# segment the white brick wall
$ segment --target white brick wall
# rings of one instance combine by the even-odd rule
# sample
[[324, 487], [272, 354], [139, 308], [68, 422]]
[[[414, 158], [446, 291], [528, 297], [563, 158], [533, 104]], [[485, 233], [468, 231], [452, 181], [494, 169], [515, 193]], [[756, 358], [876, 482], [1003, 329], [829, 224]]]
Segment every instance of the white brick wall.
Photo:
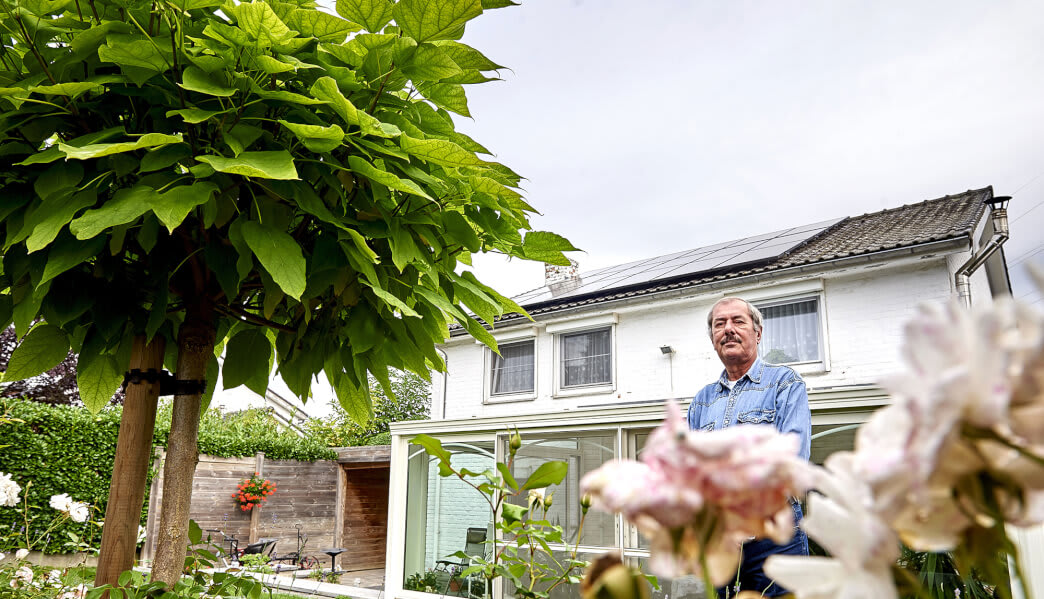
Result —
[[[462, 482], [456, 476], [440, 477], [437, 460], [431, 460], [428, 470], [427, 518], [425, 558], [425, 568], [434, 568], [436, 560], [445, 559], [458, 562], [457, 557], [449, 557], [452, 553], [465, 549], [466, 528], [487, 527], [491, 519], [490, 508], [480, 492]], [[487, 456], [472, 453], [466, 454], [454, 453], [450, 460], [455, 468], [479, 472], [494, 467], [493, 460]]]
[[[688, 401], [702, 386], [717, 378], [722, 368], [706, 334], [705, 317], [710, 306], [725, 293], [719, 292], [592, 311], [587, 315], [617, 313], [615, 346], [616, 358], [616, 389], [574, 397], [553, 397], [554, 338], [543, 327], [562, 318], [538, 321], [536, 399], [509, 403], [484, 403], [484, 386], [488, 384], [486, 349], [470, 338], [456, 338], [445, 345], [449, 367], [445, 416], [450, 419], [550, 412], [586, 406], [675, 398]], [[939, 256], [894, 263], [850, 268], [798, 283], [806, 287], [820, 285], [826, 317], [826, 335], [829, 352], [829, 371], [803, 374], [810, 389], [875, 383], [888, 373], [897, 371], [903, 323], [911, 317], [918, 303], [945, 301], [952, 297], [953, 262], [963, 262], [963, 256], [954, 259]], [[775, 290], [786, 296], [793, 280], [761, 285], [738, 292], [770, 300]], [[972, 279], [974, 297], [988, 302], [985, 277], [980, 274]], [[437, 377], [433, 386], [433, 416], [441, 415], [441, 382]], [[664, 344], [675, 348], [674, 356], [663, 355], [659, 349]]]

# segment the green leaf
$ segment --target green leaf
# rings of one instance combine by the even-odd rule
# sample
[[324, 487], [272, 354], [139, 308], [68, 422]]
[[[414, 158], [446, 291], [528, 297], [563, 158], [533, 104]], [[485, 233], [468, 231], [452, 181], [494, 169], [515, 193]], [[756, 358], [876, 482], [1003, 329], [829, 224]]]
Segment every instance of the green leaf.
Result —
[[207, 163], [216, 171], [231, 174], [236, 174], [251, 177], [288, 180], [299, 178], [295, 167], [293, 158], [288, 151], [273, 151], [244, 152], [234, 158], [212, 155], [197, 156], [196, 160]]
[[314, 152], [328, 152], [338, 147], [342, 144], [345, 135], [343, 129], [335, 124], [327, 127], [312, 125], [293, 123], [283, 120], [277, 121], [288, 129], [299, 139], [306, 148]]
[[66, 333], [56, 326], [42, 323], [30, 330], [11, 354], [7, 369], [3, 376], [3, 381], [8, 382], [27, 379], [45, 372], [62, 362], [69, 353], [69, 341]]
[[86, 242], [82, 242], [62, 236], [63, 238], [50, 246], [46, 265], [40, 280], [37, 284], [37, 288], [62, 273], [78, 265], [99, 254], [107, 241], [104, 237], [96, 237]]
[[393, 12], [396, 22], [405, 34], [419, 42], [437, 39], [446, 39], [454, 36], [461, 26], [482, 13], [481, 0], [400, 0], [394, 7]]
[[377, 33], [391, 20], [393, 4], [390, 0], [336, 0], [336, 12], [350, 21], [360, 24], [368, 31], [372, 33]]
[[44, 202], [33, 215], [34, 224], [31, 233], [26, 241], [26, 246], [29, 253], [35, 252], [51, 244], [65, 225], [69, 223], [78, 211], [94, 204], [96, 200], [96, 194], [94, 190], [86, 190], [67, 199], [60, 198], [56, 201]]
[[204, 110], [197, 108], [191, 108], [187, 109], [171, 110], [166, 113], [166, 117], [179, 116], [186, 122], [192, 124], [197, 124], [205, 121], [217, 115], [223, 114], [228, 112], [228, 110]]
[[262, 70], [267, 74], [271, 75], [295, 70], [294, 65], [281, 61], [266, 55], [259, 55], [254, 57], [254, 59], [258, 66]]
[[218, 186], [210, 182], [198, 182], [188, 185], [175, 187], [166, 192], [153, 196], [150, 201], [152, 210], [170, 233], [182, 223], [193, 208], [209, 201], [214, 193], [218, 191]]
[[96, 414], [107, 405], [122, 383], [123, 375], [114, 357], [107, 353], [81, 353], [78, 359], [76, 379], [80, 397], [87, 409]]
[[223, 389], [230, 389], [244, 384], [260, 395], [264, 395], [267, 390], [272, 360], [272, 348], [271, 343], [264, 331], [259, 328], [250, 328], [241, 331], [231, 338], [225, 348], [225, 357], [222, 370]]
[[400, 312], [402, 316], [408, 316], [420, 318], [419, 314], [402, 300], [386, 290], [374, 285], [367, 281], [363, 281], [363, 284], [370, 288], [375, 295], [383, 301], [391, 306]]
[[402, 65], [402, 69], [405, 74], [415, 81], [436, 81], [457, 75], [462, 72], [461, 68], [455, 63], [449, 55], [437, 46], [429, 43], [425, 43], [418, 46], [409, 61]]
[[349, 156], [348, 162], [353, 171], [375, 182], [390, 188], [410, 194], [419, 196], [429, 200], [434, 201], [415, 181], [401, 179], [393, 174], [377, 168], [364, 159], [357, 156]]
[[569, 261], [561, 252], [568, 251], [580, 251], [565, 238], [554, 233], [541, 231], [530, 231], [525, 235], [522, 250], [526, 258], [560, 265], [569, 265]]
[[121, 189], [116, 192], [111, 200], [104, 203], [101, 207], [89, 210], [69, 224], [69, 230], [80, 240], [93, 238], [107, 228], [132, 222], [147, 212], [150, 208], [151, 199], [155, 194], [155, 190], [148, 186], [141, 185], [128, 189]]
[[454, 112], [463, 116], [470, 117], [471, 115], [468, 108], [466, 94], [462, 85], [454, 83], [418, 83], [418, 89], [424, 97], [440, 108]]
[[86, 82], [69, 82], [51, 85], [40, 85], [29, 88], [29, 92], [51, 95], [69, 96], [74, 98], [88, 91], [98, 88], [103, 87], [104, 83], [99, 82], [84, 81]]
[[334, 386], [334, 390], [340, 405], [354, 422], [361, 426], [366, 426], [373, 414], [371, 396], [367, 385], [357, 385], [346, 375], [338, 376]]
[[139, 171], [143, 173], [163, 169], [169, 167], [182, 160], [191, 156], [191, 153], [188, 144], [171, 144], [150, 151], [144, 155], [140, 162]]
[[119, 65], [125, 74], [133, 80], [136, 84], [140, 85], [156, 74], [170, 68], [172, 55], [169, 49], [163, 50], [154, 42], [128, 35], [110, 35], [107, 40], [107, 45], [99, 47], [98, 56], [104, 62], [110, 62]]
[[365, 133], [382, 136], [387, 136], [377, 119], [366, 113], [357, 109], [341, 92], [336, 81], [331, 77], [325, 76], [316, 80], [309, 92], [316, 98], [326, 103], [349, 125], [356, 125]]
[[400, 146], [404, 151], [425, 161], [445, 166], [479, 166], [488, 164], [473, 153], [466, 150], [452, 142], [436, 139], [416, 139], [404, 134], [400, 138]]
[[286, 232], [255, 221], [246, 221], [242, 227], [243, 237], [253, 253], [278, 286], [288, 295], [299, 300], [306, 287], [306, 262], [298, 243]]
[[518, 484], [507, 465], [501, 462], [497, 462], [497, 468], [503, 478], [504, 481], [511, 490], [518, 490]]
[[448, 476], [453, 474], [450, 452], [443, 448], [439, 440], [424, 434], [411, 439], [411, 443], [421, 447], [430, 455], [437, 458], [439, 461], [441, 476]]
[[522, 486], [522, 490], [546, 488], [551, 485], [560, 484], [567, 474], [568, 467], [565, 461], [550, 461], [542, 464], [533, 472]]
[[511, 6], [516, 6], [520, 4], [511, 0], [481, 0], [482, 8], [485, 10], [489, 10], [503, 8]]
[[503, 66], [493, 62], [475, 48], [459, 42], [446, 40], [433, 42], [433, 44], [442, 49], [454, 62], [460, 69], [484, 71], [504, 69]]
[[504, 502], [501, 507], [502, 511], [502, 516], [504, 523], [509, 524], [522, 521], [529, 510], [527, 506], [522, 506]]
[[346, 20], [319, 10], [311, 9], [299, 9], [290, 13], [288, 25], [298, 31], [300, 35], [307, 37], [313, 37], [325, 42], [343, 43], [349, 34], [360, 30], [360, 26], [350, 20]]
[[184, 89], [218, 97], [227, 97], [235, 94], [237, 90], [214, 81], [206, 72], [196, 66], [189, 66], [184, 70], [182, 82], [178, 85]]
[[238, 27], [260, 46], [269, 46], [278, 44], [294, 37], [294, 34], [266, 2], [259, 1], [247, 3], [242, 3], [229, 8], [237, 21]]
[[91, 144], [78, 147], [59, 142], [57, 147], [66, 154], [67, 159], [85, 160], [125, 152], [183, 142], [180, 134], [172, 135], [157, 133], [148, 133], [131, 142], [125, 142], [98, 144]]

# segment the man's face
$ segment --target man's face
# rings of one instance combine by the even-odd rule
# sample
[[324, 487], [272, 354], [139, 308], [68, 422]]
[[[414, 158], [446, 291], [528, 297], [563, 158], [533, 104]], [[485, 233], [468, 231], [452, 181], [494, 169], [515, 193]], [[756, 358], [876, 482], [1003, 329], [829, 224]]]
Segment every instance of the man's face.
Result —
[[718, 305], [714, 310], [711, 322], [711, 337], [714, 348], [724, 365], [745, 365], [753, 362], [757, 355], [761, 333], [755, 330], [749, 311], [744, 303], [736, 301], [730, 301]]

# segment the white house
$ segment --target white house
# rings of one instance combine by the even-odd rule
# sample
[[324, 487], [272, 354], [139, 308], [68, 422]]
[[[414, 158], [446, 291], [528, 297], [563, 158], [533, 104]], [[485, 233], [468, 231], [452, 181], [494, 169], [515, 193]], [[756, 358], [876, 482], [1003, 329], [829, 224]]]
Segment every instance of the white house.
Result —
[[[420, 433], [438, 437], [458, 462], [480, 472], [505, 454], [506, 431], [517, 426], [525, 442], [513, 469], [520, 480], [546, 459], [567, 460], [571, 473], [556, 492], [551, 516], [575, 538], [580, 516], [576, 485], [582, 475], [610, 459], [639, 455], [649, 431], [661, 421], [665, 401], [685, 403], [723, 370], [707, 336], [706, 315], [714, 300], [736, 294], [758, 304], [766, 319], [761, 352], [770, 361], [791, 364], [806, 380], [813, 417], [812, 460], [820, 462], [833, 451], [852, 447], [855, 427], [889, 399], [876, 381], [899, 368], [900, 329], [919, 303], [954, 299], [978, 305], [1011, 293], [1002, 245], [1007, 236], [1005, 202], [989, 187], [891, 209], [765, 233], [754, 231], [740, 239], [590, 272], [549, 268], [546, 285], [515, 298], [534, 319], [511, 315], [496, 322], [492, 332], [501, 349], [500, 357], [458, 328], [441, 348], [447, 360], [448, 374], [432, 384], [432, 421], [394, 424], [392, 428], [391, 496], [386, 581], [390, 596], [423, 599], [423, 594], [401, 588], [404, 578], [435, 566], [438, 560], [464, 547], [467, 528], [489, 528], [492, 516], [479, 495], [455, 479], [440, 477], [425, 453], [409, 440]], [[636, 562], [648, 556], [645, 540], [622, 518], [590, 512], [580, 540], [582, 557], [617, 549]], [[691, 581], [666, 581], [660, 595], [698, 596]], [[493, 594], [508, 596], [511, 590], [494, 585]]]

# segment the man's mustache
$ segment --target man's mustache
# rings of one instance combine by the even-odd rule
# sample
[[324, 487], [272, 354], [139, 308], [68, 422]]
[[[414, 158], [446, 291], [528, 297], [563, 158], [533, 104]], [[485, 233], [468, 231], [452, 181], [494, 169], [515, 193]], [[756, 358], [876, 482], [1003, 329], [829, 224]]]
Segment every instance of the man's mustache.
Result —
[[733, 335], [727, 335], [721, 340], [720, 344], [723, 345], [729, 342], [743, 343], [739, 336]]

